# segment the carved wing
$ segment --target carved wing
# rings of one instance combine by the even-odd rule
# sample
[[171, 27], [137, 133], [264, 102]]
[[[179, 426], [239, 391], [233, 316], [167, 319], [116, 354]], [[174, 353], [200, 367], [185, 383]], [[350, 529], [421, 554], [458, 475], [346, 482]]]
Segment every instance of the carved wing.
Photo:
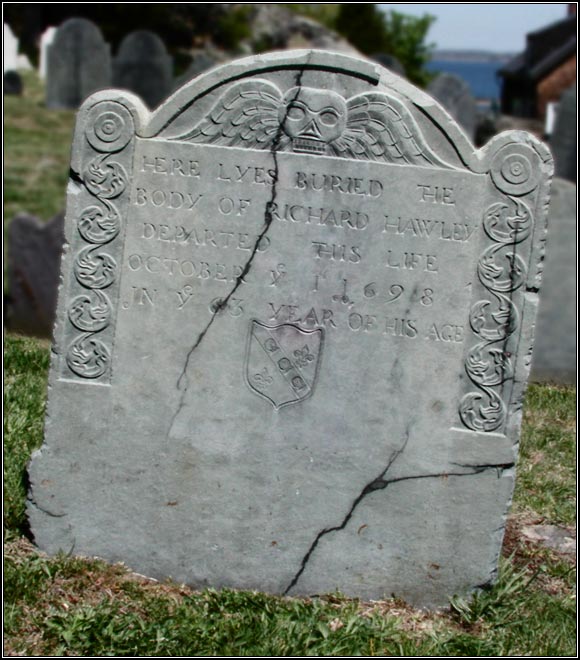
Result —
[[332, 143], [332, 148], [337, 156], [383, 161], [389, 163], [408, 164], [451, 168], [451, 166], [440, 159], [428, 146], [416, 122], [402, 103], [394, 98], [378, 92], [372, 92], [354, 96], [347, 101], [348, 118], [346, 128], [341, 137]]
[[219, 98], [209, 115], [203, 118], [193, 129], [175, 139], [200, 143], [236, 146], [267, 148], [274, 139], [280, 126], [278, 112], [283, 100], [280, 90], [273, 84], [264, 80], [246, 80], [233, 85]]

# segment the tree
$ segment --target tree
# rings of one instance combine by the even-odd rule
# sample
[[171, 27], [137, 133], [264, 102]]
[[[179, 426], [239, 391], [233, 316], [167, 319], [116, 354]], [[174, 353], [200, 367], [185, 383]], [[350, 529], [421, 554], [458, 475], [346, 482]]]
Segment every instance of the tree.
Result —
[[410, 16], [394, 11], [382, 12], [376, 4], [358, 3], [352, 4], [341, 4], [334, 28], [364, 54], [371, 55], [378, 53], [386, 53], [397, 58], [404, 67], [409, 80], [420, 86], [425, 86], [431, 77], [425, 66], [429, 60], [434, 46], [426, 43], [426, 35], [435, 18], [429, 14], [419, 17]]

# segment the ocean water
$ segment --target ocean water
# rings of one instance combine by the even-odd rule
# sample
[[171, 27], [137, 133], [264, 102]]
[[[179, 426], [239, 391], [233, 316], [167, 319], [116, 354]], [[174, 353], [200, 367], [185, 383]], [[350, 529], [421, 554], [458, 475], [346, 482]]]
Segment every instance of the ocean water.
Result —
[[441, 60], [432, 60], [427, 67], [429, 71], [436, 72], [444, 72], [454, 74], [463, 79], [469, 86], [473, 95], [477, 99], [493, 101], [499, 99], [500, 93], [500, 85], [496, 73], [506, 62], [500, 61], [463, 61]]

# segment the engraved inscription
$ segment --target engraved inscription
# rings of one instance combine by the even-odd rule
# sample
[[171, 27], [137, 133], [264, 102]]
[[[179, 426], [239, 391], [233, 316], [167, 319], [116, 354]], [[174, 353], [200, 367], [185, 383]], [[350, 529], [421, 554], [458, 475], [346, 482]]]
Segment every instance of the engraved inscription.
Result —
[[321, 358], [324, 336], [324, 329], [305, 330], [293, 324], [268, 325], [252, 319], [250, 326], [245, 364], [245, 375], [246, 383], [252, 391], [270, 402], [276, 410], [289, 405], [298, 403], [311, 396], [315, 387]]

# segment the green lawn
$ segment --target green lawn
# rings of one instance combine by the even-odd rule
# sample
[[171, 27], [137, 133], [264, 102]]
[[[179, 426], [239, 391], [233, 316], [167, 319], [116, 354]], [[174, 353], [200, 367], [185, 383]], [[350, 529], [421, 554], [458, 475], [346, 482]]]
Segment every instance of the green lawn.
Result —
[[[47, 558], [29, 542], [25, 514], [26, 468], [31, 452], [41, 444], [50, 348], [48, 342], [11, 335], [5, 335], [4, 497], [5, 555], [5, 654], [32, 656], [192, 656], [196, 655], [285, 656], [293, 655], [500, 656], [575, 656], [575, 564], [573, 559], [528, 541], [522, 534], [522, 526], [533, 523], [572, 526], [575, 519], [575, 429], [576, 389], [533, 384], [527, 393], [514, 505], [507, 530], [500, 576], [495, 586], [469, 601], [453, 599], [446, 611], [425, 613], [396, 600], [367, 603], [335, 595], [317, 599], [279, 598], [252, 592], [218, 591], [197, 592], [180, 585], [156, 583], [131, 573], [123, 566], [65, 556]], [[25, 76], [25, 96], [5, 99], [6, 174], [5, 223], [17, 212], [27, 210], [47, 220], [64, 206], [73, 113], [48, 111], [42, 107], [43, 89], [32, 72]]]

